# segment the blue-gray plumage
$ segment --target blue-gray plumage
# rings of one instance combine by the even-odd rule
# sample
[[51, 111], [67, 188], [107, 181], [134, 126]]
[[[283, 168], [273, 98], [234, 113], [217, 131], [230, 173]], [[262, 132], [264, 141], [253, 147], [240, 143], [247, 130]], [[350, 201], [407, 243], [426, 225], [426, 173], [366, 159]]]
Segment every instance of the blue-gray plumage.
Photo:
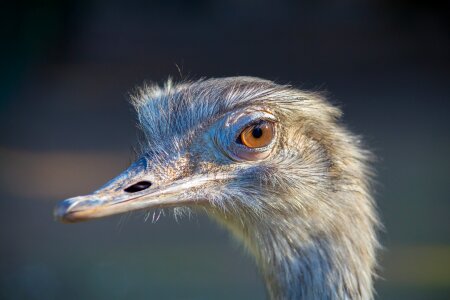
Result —
[[163, 88], [156, 85], [144, 86], [132, 99], [145, 138], [141, 141], [141, 158], [123, 173], [92, 194], [68, 199], [62, 202], [55, 209], [56, 216], [67, 223], [135, 210], [171, 207], [201, 209], [229, 229], [242, 241], [255, 258], [265, 280], [269, 296], [273, 299], [371, 299], [373, 295], [373, 283], [377, 244], [376, 230], [379, 224], [370, 191], [369, 153], [361, 148], [359, 138], [349, 132], [339, 121], [341, 112], [319, 95], [257, 78], [245, 77], [234, 77], [173, 84], [170, 80]]

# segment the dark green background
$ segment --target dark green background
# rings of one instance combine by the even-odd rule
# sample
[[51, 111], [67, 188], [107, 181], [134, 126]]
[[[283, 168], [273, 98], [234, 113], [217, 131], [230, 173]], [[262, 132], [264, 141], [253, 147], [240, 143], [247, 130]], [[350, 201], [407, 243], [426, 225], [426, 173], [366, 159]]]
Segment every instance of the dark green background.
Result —
[[436, 1], [277, 1], [273, 0], [195, 1], [18, 1], [1, 7], [0, 142], [0, 299], [260, 299], [265, 297], [263, 285], [251, 258], [221, 229], [201, 214], [177, 221], [166, 215], [156, 224], [144, 222], [145, 214], [139, 213], [74, 225], [63, 225], [52, 221], [52, 209], [57, 200], [90, 192], [111, 178], [131, 161], [136, 138], [133, 113], [126, 100], [128, 92], [145, 80], [162, 81], [170, 75], [177, 79], [239, 75], [260, 76], [307, 89], [328, 91], [330, 99], [345, 110], [344, 120], [352, 130], [362, 135], [378, 157], [377, 201], [386, 230], [381, 236], [385, 249], [381, 254], [381, 279], [377, 283], [378, 299], [448, 299], [450, 295], [450, 130], [450, 75], [449, 5]]

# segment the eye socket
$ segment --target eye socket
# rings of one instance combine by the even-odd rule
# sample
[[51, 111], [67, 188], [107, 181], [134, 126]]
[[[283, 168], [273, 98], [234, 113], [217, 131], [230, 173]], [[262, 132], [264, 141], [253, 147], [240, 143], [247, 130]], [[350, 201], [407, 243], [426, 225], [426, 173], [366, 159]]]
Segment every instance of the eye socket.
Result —
[[250, 108], [244, 111], [240, 110], [229, 114], [219, 122], [212, 132], [215, 136], [212, 136], [214, 142], [227, 157], [237, 162], [252, 161], [257, 161], [265, 159], [272, 153], [276, 143], [278, 127], [278, 120], [275, 115], [265, 110], [258, 110], [254, 108]]
[[269, 121], [261, 121], [257, 123], [250, 125], [243, 129], [238, 138], [238, 142], [244, 145], [249, 148], [262, 148], [268, 146], [272, 141], [275, 135], [274, 127], [274, 123]]

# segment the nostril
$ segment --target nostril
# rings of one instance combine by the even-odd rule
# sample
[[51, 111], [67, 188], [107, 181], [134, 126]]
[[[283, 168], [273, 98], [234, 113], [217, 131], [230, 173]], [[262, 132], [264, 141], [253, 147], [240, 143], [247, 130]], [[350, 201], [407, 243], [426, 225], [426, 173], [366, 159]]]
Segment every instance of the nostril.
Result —
[[134, 184], [125, 189], [124, 191], [128, 193], [133, 193], [138, 192], [144, 190], [148, 188], [152, 185], [151, 182], [147, 181], [141, 181], [139, 182]]

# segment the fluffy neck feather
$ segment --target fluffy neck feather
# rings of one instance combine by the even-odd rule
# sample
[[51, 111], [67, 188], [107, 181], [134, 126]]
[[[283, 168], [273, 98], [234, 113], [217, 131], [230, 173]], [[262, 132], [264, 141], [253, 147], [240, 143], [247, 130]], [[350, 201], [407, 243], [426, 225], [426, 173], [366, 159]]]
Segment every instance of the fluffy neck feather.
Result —
[[364, 211], [354, 211], [350, 210], [351, 217], [334, 220], [335, 224], [326, 230], [320, 229], [325, 227], [317, 224], [316, 230], [310, 220], [308, 225], [299, 214], [278, 220], [259, 222], [249, 222], [242, 219], [236, 220], [228, 215], [220, 214], [214, 214], [215, 218], [231, 230], [246, 246], [256, 259], [257, 264], [264, 278], [269, 295], [271, 299], [373, 299], [372, 281], [375, 256], [376, 240], [374, 234], [374, 227], [370, 220], [369, 216], [364, 216]]

